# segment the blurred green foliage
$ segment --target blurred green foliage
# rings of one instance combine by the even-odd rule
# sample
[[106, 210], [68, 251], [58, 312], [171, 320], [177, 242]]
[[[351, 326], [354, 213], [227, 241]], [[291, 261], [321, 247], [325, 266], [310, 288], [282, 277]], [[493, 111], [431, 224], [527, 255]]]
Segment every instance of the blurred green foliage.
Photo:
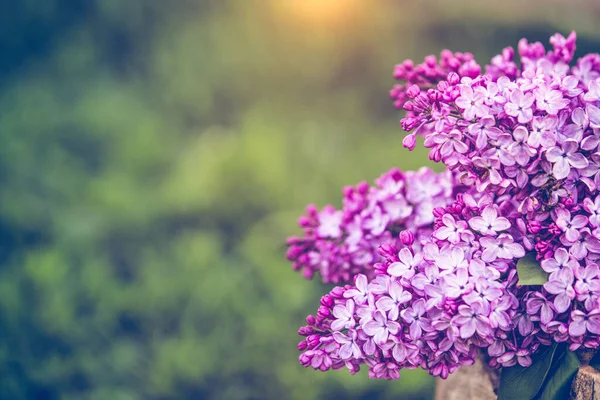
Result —
[[298, 232], [294, 222], [307, 202], [339, 204], [341, 186], [372, 178], [394, 165], [410, 170], [424, 164], [427, 158], [423, 150], [409, 153], [402, 149], [398, 114], [387, 99], [393, 65], [405, 58], [419, 58], [445, 47], [474, 52], [482, 61], [525, 34], [544, 42], [551, 32], [576, 28], [585, 36], [582, 44], [593, 47], [600, 8], [591, 1], [575, 8], [560, 2], [472, 2], [323, 0], [335, 12], [288, 8], [284, 0], [74, 0], [0, 1], [0, 327], [0, 399], [220, 399], [427, 398], [433, 381], [419, 371], [405, 371], [399, 383], [369, 381], [364, 373], [352, 378], [344, 371], [322, 374], [297, 365], [296, 330], [326, 290], [319, 281], [303, 281], [284, 260], [284, 237]]

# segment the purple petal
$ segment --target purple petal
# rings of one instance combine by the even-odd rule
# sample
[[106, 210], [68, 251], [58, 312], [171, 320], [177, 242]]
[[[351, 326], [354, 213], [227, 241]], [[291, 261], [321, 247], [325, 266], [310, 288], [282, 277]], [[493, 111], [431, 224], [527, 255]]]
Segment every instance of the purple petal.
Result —
[[366, 275], [360, 274], [356, 277], [355, 285], [362, 293], [366, 293], [367, 291], [368, 283]]
[[556, 271], [558, 271], [560, 266], [556, 261], [554, 258], [549, 258], [545, 260], [542, 260], [541, 265], [543, 270], [549, 273]]
[[481, 255], [481, 259], [486, 262], [491, 262], [495, 260], [498, 256], [498, 252], [497, 248], [496, 248], [489, 247], [484, 249]]
[[337, 331], [332, 333], [334, 334], [332, 335], [335, 341], [340, 344], [345, 344], [353, 342], [348, 338], [349, 337], [340, 332]]
[[572, 227], [577, 228], [582, 228], [586, 226], [588, 222], [588, 218], [586, 216], [582, 215], [577, 215], [572, 219], [571, 223]]
[[374, 336], [381, 328], [382, 330], [381, 324], [376, 321], [370, 320], [372, 321], [370, 321], [363, 325], [363, 330], [366, 334], [370, 336]]
[[462, 339], [466, 339], [472, 337], [476, 330], [476, 325], [475, 320], [472, 318], [468, 320], [468, 322], [460, 327], [460, 336]]
[[487, 225], [488, 227], [488, 225], [483, 218], [479, 216], [475, 216], [468, 221], [469, 226], [473, 229], [480, 232], [484, 232], [488, 230]]
[[548, 324], [554, 317], [554, 313], [550, 305], [546, 304], [544, 304], [541, 308], [540, 321], [544, 324]]
[[570, 154], [575, 153], [575, 152], [578, 148], [579, 145], [577, 141], [570, 139], [568, 139], [563, 143], [562, 148], [564, 152], [565, 153]]
[[553, 294], [557, 294], [562, 293], [565, 291], [565, 287], [563, 283], [557, 280], [550, 280], [544, 284], [544, 289], [550, 293]]
[[568, 156], [568, 160], [571, 166], [572, 166], [577, 169], [582, 169], [586, 168], [589, 164], [588, 160], [587, 160], [583, 154], [579, 153], [575, 153]]
[[600, 127], [600, 109], [591, 104], [587, 103], [586, 110], [589, 117], [590, 123], [590, 124], [593, 128], [597, 128]]
[[396, 307], [396, 302], [389, 297], [387, 296], [382, 296], [381, 298], [377, 300], [375, 304], [377, 308], [378, 309], [382, 311], [386, 312]]
[[409, 328], [410, 335], [413, 340], [418, 340], [422, 335], [422, 330], [419, 324], [415, 320], [410, 326], [410, 330]]
[[380, 328], [375, 334], [374, 336], [374, 340], [376, 344], [382, 344], [386, 342], [388, 338], [388, 330], [384, 328]]
[[347, 320], [337, 319], [331, 323], [331, 330], [336, 331], [340, 331], [344, 329], [345, 328], [348, 321]]
[[563, 154], [564, 154], [562, 150], [556, 147], [553, 147], [546, 152], [546, 158], [549, 162], [554, 163], [558, 162], [559, 160], [563, 159]]
[[399, 258], [401, 262], [407, 265], [412, 265], [413, 259], [413, 255], [409, 249], [405, 248], [403, 248], [398, 254], [398, 258]]
[[416, 301], [413, 305], [413, 309], [416, 315], [422, 315], [425, 311], [425, 303], [423, 299]]
[[375, 353], [376, 349], [375, 343], [371, 340], [366, 340], [363, 346], [363, 349], [366, 355], [369, 356], [373, 355]]
[[349, 344], [345, 344], [341, 346], [338, 353], [341, 359], [344, 360], [350, 359], [352, 356], [352, 346]]
[[568, 160], [565, 158], [561, 158], [554, 164], [553, 169], [553, 173], [556, 179], [563, 179], [567, 177], [569, 175], [570, 171], [570, 166]]
[[400, 328], [400, 324], [399, 324], [396, 322], [392, 321], [388, 321], [387, 326], [387, 330], [392, 334], [397, 334]]
[[545, 272], [550, 273], [554, 272], [559, 270], [559, 266], [560, 266], [556, 260], [552, 258], [548, 259], [546, 259], [541, 261], [541, 267]]
[[519, 319], [517, 328], [518, 326], [519, 333], [523, 336], [527, 336], [533, 331], [534, 327], [534, 325], [530, 318], [526, 315], [524, 315]]
[[392, 276], [396, 277], [400, 277], [404, 275], [410, 268], [410, 267], [401, 262], [394, 262], [388, 266], [387, 272]]
[[600, 316], [593, 316], [588, 319], [587, 324], [587, 328], [591, 333], [596, 334], [600, 334]]
[[525, 251], [523, 247], [520, 244], [516, 243], [512, 243], [508, 244], [503, 245], [510, 253], [513, 259], [514, 258], [520, 258], [525, 256]]
[[401, 363], [406, 360], [408, 354], [407, 350], [405, 346], [401, 344], [397, 344], [393, 349], [392, 354], [393, 357], [397, 362]]
[[333, 315], [337, 318], [349, 318], [352, 316], [344, 305], [338, 304], [333, 309]]
[[554, 300], [554, 304], [557, 311], [559, 313], [565, 312], [570, 306], [571, 302], [571, 300], [567, 294], [559, 294]]
[[586, 330], [586, 323], [584, 319], [578, 319], [580, 320], [572, 321], [569, 325], [569, 335], [574, 336], [581, 336], [585, 334]]
[[569, 255], [566, 249], [562, 247], [561, 247], [555, 252], [554, 257], [560, 264], [565, 265], [569, 259]]
[[507, 218], [502, 217], [498, 217], [494, 222], [492, 226], [495, 231], [501, 231], [509, 229], [511, 225]]
[[580, 236], [580, 232], [575, 228], [568, 228], [565, 233], [565, 237], [568, 242], [572, 243], [578, 240]]

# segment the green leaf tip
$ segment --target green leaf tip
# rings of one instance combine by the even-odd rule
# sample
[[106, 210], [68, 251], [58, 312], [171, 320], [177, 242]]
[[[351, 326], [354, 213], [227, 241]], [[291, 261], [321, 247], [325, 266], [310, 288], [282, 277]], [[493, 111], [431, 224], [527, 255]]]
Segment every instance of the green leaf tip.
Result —
[[503, 368], [498, 393], [498, 400], [562, 400], [568, 398], [573, 378], [577, 372], [580, 365], [578, 357], [568, 349], [565, 343], [554, 343], [533, 356], [531, 366], [526, 368], [519, 365], [508, 368]]
[[534, 252], [530, 252], [520, 259], [518, 261], [516, 266], [518, 275], [518, 285], [523, 286], [544, 285], [548, 280], [548, 274], [542, 269], [539, 261], [537, 260]]
[[555, 361], [546, 383], [539, 397], [539, 400], [557, 400], [568, 399], [573, 379], [578, 370], [580, 363], [577, 357], [573, 352], [566, 350], [559, 357], [555, 357]]
[[532, 358], [532, 364], [528, 367], [523, 367], [519, 365], [502, 369], [498, 396], [498, 400], [530, 400], [535, 398], [542, 388], [552, 364], [558, 345], [556, 343], [535, 354]]

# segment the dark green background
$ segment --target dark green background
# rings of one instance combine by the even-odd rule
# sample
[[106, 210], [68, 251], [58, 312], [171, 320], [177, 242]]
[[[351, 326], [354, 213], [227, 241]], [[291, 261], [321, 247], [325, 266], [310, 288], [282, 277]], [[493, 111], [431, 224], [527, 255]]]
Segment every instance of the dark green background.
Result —
[[370, 381], [364, 372], [352, 378], [346, 371], [320, 373], [299, 367], [296, 331], [308, 313], [316, 311], [319, 296], [327, 290], [319, 281], [304, 281], [284, 259], [285, 236], [300, 233], [294, 223], [306, 203], [339, 205], [341, 186], [372, 178], [391, 167], [416, 168], [427, 161], [425, 150], [409, 153], [401, 147], [400, 115], [387, 98], [393, 65], [408, 57], [417, 59], [443, 48], [474, 52], [482, 62], [525, 35], [545, 42], [550, 34], [578, 29], [584, 51], [598, 50], [600, 3], [593, 1], [472, 1], [309, 0], [299, 9], [289, 0], [0, 0], [0, 399], [375, 399], [430, 398], [433, 381], [420, 371], [406, 371], [399, 382]]

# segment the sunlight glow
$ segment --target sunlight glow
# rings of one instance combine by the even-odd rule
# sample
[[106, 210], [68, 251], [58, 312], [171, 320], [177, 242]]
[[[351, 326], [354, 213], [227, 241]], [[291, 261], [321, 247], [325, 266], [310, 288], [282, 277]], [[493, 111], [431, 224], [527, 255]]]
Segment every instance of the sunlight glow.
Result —
[[367, 3], [363, 0], [278, 0], [286, 13], [290, 17], [294, 17], [309, 25], [316, 25], [329, 26], [348, 21], [357, 15], [360, 7]]

